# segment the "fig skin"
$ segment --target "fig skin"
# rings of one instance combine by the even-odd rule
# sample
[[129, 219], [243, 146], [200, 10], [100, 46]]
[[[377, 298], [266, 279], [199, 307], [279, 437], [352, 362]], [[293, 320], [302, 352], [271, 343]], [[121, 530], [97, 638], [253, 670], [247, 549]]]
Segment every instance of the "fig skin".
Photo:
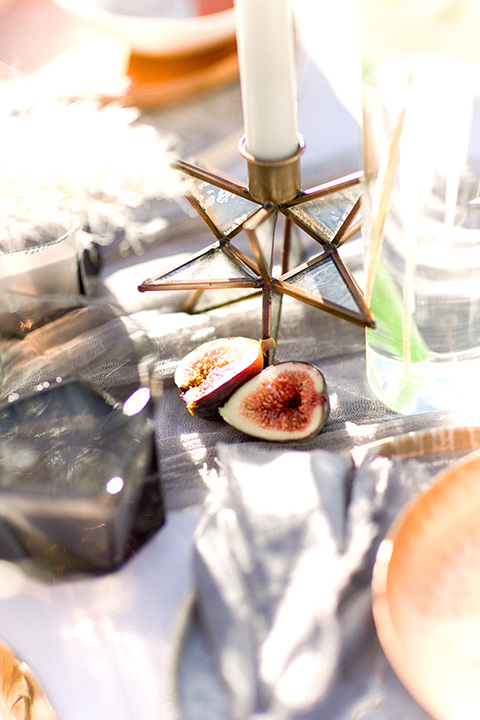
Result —
[[208, 341], [187, 354], [178, 364], [174, 377], [174, 382], [180, 390], [189, 412], [198, 417], [211, 420], [220, 420], [218, 409], [238, 387], [259, 373], [263, 369], [265, 360], [261, 343], [255, 339], [240, 337], [228, 337]]
[[300, 440], [314, 435], [322, 430], [329, 416], [330, 405], [324, 376], [319, 369], [309, 363], [298, 361], [286, 361], [267, 367], [258, 375], [241, 386], [219, 410], [221, 417], [235, 428], [251, 436], [266, 440], [281, 442]]

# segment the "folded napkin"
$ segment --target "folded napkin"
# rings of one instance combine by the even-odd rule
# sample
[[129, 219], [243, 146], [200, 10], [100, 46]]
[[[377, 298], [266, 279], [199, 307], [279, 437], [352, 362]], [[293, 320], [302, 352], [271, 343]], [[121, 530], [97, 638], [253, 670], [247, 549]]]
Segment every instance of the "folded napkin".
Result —
[[208, 496], [195, 539], [193, 560], [197, 603], [202, 631], [224, 689], [233, 720], [260, 718], [271, 720], [303, 719], [316, 720], [379, 719], [409, 718], [420, 720], [428, 718], [397, 681], [377, 643], [371, 615], [370, 578], [377, 548], [398, 509], [427, 482], [436, 468], [426, 467], [417, 460], [402, 461], [379, 457], [354, 465], [350, 458], [321, 449], [306, 452], [274, 448], [270, 450], [233, 445], [218, 447], [222, 472]]

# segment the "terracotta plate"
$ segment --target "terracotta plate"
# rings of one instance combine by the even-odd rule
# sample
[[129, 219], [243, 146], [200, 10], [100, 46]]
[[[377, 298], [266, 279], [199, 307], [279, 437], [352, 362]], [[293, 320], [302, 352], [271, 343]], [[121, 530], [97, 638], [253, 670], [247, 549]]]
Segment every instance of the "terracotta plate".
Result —
[[394, 523], [379, 549], [373, 576], [373, 610], [379, 640], [394, 670], [415, 699], [437, 720], [468, 720], [478, 718], [480, 705], [480, 450], [474, 450], [439, 473], [428, 488], [412, 501]]

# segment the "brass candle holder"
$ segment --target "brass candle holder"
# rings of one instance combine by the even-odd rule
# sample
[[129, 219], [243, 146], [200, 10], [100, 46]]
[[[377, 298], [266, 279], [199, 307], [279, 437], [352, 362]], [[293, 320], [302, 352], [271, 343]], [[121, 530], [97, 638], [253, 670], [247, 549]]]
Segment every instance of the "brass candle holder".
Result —
[[[184, 310], [194, 312], [201, 294], [207, 290], [233, 289], [243, 291], [238, 300], [255, 292], [262, 294], [262, 339], [267, 365], [273, 361], [281, 314], [282, 297], [287, 295], [361, 326], [374, 327], [374, 321], [359, 287], [339, 256], [338, 250], [348, 240], [357, 234], [360, 228], [361, 172], [357, 172], [302, 191], [300, 179], [300, 159], [305, 147], [303, 138], [299, 137], [298, 148], [292, 156], [280, 161], [261, 161], [249, 154], [242, 136], [238, 148], [247, 161], [248, 188], [226, 175], [180, 160], [175, 161], [173, 165], [183, 176], [186, 186], [186, 197], [216, 237], [216, 242], [201, 250], [185, 262], [155, 277], [145, 280], [139, 287], [139, 291], [192, 290]], [[295, 227], [306, 233], [321, 245], [321, 253], [291, 268], [292, 234]], [[274, 269], [274, 254], [278, 214], [284, 217], [279, 272]], [[233, 245], [232, 240], [243, 231], [247, 235], [252, 257]]]

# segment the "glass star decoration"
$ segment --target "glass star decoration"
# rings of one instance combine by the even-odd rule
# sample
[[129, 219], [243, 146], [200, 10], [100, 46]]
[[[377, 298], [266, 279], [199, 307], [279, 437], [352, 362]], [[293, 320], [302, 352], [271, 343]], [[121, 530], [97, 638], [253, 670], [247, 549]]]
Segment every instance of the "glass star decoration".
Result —
[[[267, 362], [271, 362], [281, 318], [282, 297], [286, 295], [362, 326], [374, 327], [374, 322], [359, 287], [340, 257], [338, 248], [359, 232], [362, 172], [351, 174], [298, 193], [293, 199], [284, 204], [260, 203], [252, 197], [247, 187], [226, 176], [178, 159], [173, 166], [182, 174], [186, 187], [186, 197], [214, 234], [216, 241], [198, 252], [181, 264], [155, 277], [145, 280], [139, 287], [139, 291], [192, 290], [184, 310], [197, 312], [201, 294], [211, 290], [235, 291], [237, 300], [256, 292], [262, 295], [262, 340], [266, 347]], [[320, 253], [299, 264], [293, 264], [293, 228], [299, 228], [320, 244]], [[274, 264], [276, 239], [279, 215], [283, 220], [278, 264]], [[242, 232], [247, 236], [250, 252], [243, 251], [234, 241]]]

